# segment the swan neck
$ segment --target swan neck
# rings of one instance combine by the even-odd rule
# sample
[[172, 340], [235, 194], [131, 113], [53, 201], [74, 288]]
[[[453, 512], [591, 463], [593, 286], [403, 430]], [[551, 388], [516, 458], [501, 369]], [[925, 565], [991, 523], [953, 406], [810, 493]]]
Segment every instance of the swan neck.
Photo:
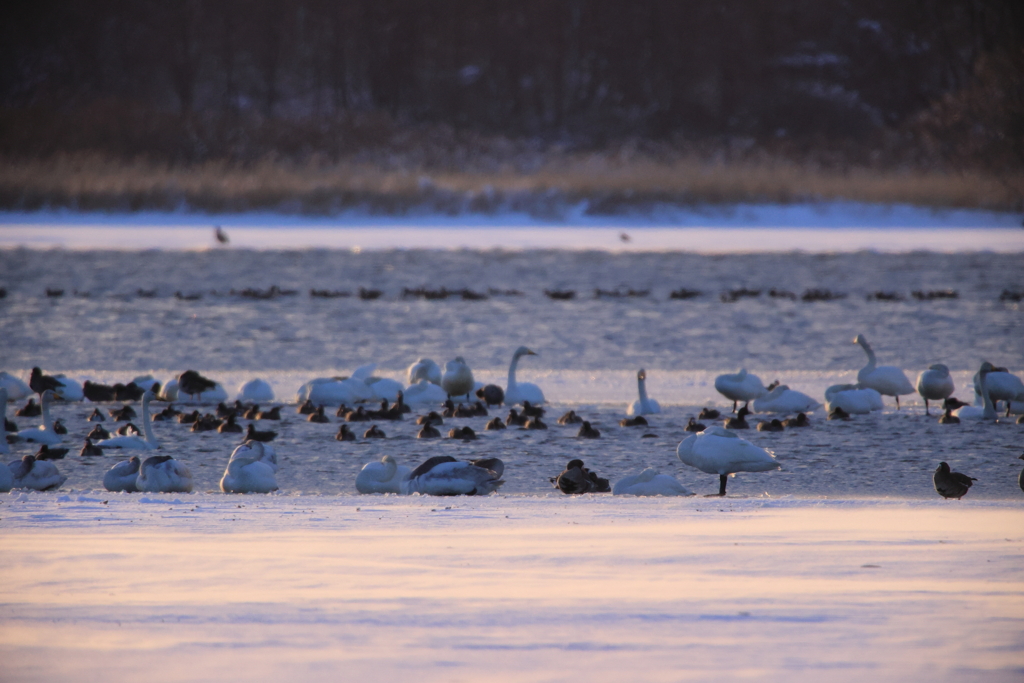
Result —
[[146, 441], [154, 447], [158, 447], [159, 443], [156, 438], [151, 427], [151, 419], [149, 409], [149, 404], [150, 400], [148, 394], [143, 396], [142, 411], [143, 428]]
[[45, 431], [53, 431], [53, 425], [50, 414], [50, 405], [51, 399], [49, 395], [44, 394], [41, 398], [41, 408], [43, 427]]
[[862, 347], [868, 358], [868, 366], [864, 369], [869, 369], [873, 370], [876, 365], [876, 358], [875, 354], [869, 344], [865, 341], [861, 341], [860, 344]]
[[645, 378], [638, 377], [638, 388], [640, 400], [642, 404], [646, 405], [648, 401], [648, 398], [645, 385]]
[[995, 408], [988, 389], [986, 379], [987, 373], [983, 373], [979, 375], [979, 380], [981, 387], [984, 409], [984, 414], [986, 418], [990, 417], [995, 418]]
[[389, 481], [393, 479], [397, 471], [397, 463], [393, 459], [384, 462], [385, 468], [385, 476], [383, 481]]
[[507, 389], [516, 385], [516, 371], [520, 356], [518, 355], [514, 355], [509, 367], [507, 381]]

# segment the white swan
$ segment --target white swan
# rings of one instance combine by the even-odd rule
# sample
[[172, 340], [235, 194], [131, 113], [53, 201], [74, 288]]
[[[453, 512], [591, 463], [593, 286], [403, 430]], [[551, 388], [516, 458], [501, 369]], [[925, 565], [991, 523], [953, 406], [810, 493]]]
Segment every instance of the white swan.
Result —
[[105, 473], [103, 480], [103, 484], [106, 490], [116, 492], [137, 492], [136, 484], [141, 462], [138, 456], [132, 455], [129, 459], [116, 464]]
[[642, 368], [637, 372], [637, 377], [639, 398], [628, 406], [626, 411], [628, 416], [656, 414], [661, 412], [659, 403], [655, 400], [649, 398], [646, 389], [646, 371]]
[[426, 379], [422, 379], [406, 388], [404, 394], [404, 402], [409, 405], [420, 404], [439, 404], [444, 402], [447, 398], [447, 393], [439, 386], [430, 382]]
[[510, 406], [528, 401], [533, 405], [541, 405], [546, 401], [541, 389], [535, 384], [517, 382], [516, 377], [517, 366], [520, 358], [527, 355], [534, 356], [539, 355], [522, 345], [514, 353], [509, 367], [504, 400], [505, 405]]
[[187, 493], [192, 491], [193, 487], [192, 475], [189, 469], [182, 463], [167, 455], [151, 456], [142, 462], [136, 482], [136, 489], [141, 492], [176, 492]]
[[744, 368], [734, 374], [723, 374], [716, 377], [715, 382], [715, 389], [727, 398], [734, 401], [733, 412], [735, 412], [739, 401], [749, 402], [763, 395], [766, 391], [759, 377], [750, 373]]
[[466, 462], [460, 462], [449, 456], [434, 456], [412, 471], [407, 479], [402, 482], [400, 491], [404, 494], [418, 493], [428, 495], [487, 495], [497, 490], [504, 482], [496, 471]]
[[[474, 388], [474, 380], [472, 372], [462, 357], [460, 356], [446, 363], [444, 374], [442, 375], [441, 386], [450, 397], [460, 397], [464, 396], [468, 399]], [[508, 401], [508, 395], [506, 391], [506, 401]]]
[[274, 472], [278, 472], [279, 466], [275, 450], [272, 444], [250, 440], [248, 440], [234, 450], [228, 461], [238, 458], [256, 459], [270, 467]]
[[153, 386], [159, 384], [158, 380], [151, 374], [137, 376], [130, 381], [145, 391], [152, 390]]
[[21, 430], [16, 435], [17, 440], [49, 445], [48, 446], [58, 445], [62, 442], [60, 436], [54, 431], [49, 409], [55, 393], [51, 390], [45, 390], [41, 397], [42, 425], [37, 428]]
[[264, 453], [263, 444], [259, 442], [249, 441], [237, 447], [232, 454], [220, 483], [221, 490], [225, 493], [267, 493], [278, 490], [275, 474], [275, 469], [262, 460]]
[[12, 476], [12, 488], [24, 488], [42, 491], [59, 488], [67, 479], [67, 475], [62, 475], [52, 462], [37, 459], [32, 455], [25, 455], [22, 459], [8, 464], [8, 468]]
[[849, 414], [867, 414], [873, 411], [883, 409], [883, 401], [879, 392], [869, 388], [858, 388], [858, 385], [850, 384], [839, 384], [828, 387], [825, 392], [826, 406], [826, 411], [830, 413], [837, 407], [841, 408]]
[[973, 406], [964, 406], [952, 413], [962, 420], [997, 420], [997, 415], [988, 386], [988, 377], [992, 372], [993, 368], [992, 364], [986, 361], [982, 365], [978, 373], [978, 375], [983, 403], [983, 407]]
[[442, 376], [441, 369], [436, 362], [428, 358], [421, 358], [407, 368], [407, 378], [408, 384], [415, 384], [422, 379], [439, 386], [441, 382]]
[[264, 380], [259, 378], [255, 378], [239, 386], [237, 393], [237, 400], [245, 402], [262, 403], [270, 402], [274, 401], [274, 393], [272, 388], [269, 383]]
[[8, 393], [8, 400], [13, 401], [18, 401], [34, 393], [26, 383], [17, 377], [4, 371], [0, 371], [0, 388], [6, 389]]
[[54, 391], [62, 400], [70, 402], [78, 402], [84, 400], [84, 392], [81, 384], [63, 374], [58, 374], [53, 376], [62, 386]]
[[104, 440], [98, 441], [95, 445], [105, 449], [114, 448], [141, 450], [154, 450], [161, 447], [152, 429], [152, 423], [149, 411], [149, 405], [153, 395], [151, 391], [147, 391], [143, 394], [142, 403], [142, 427], [145, 439], [136, 434], [132, 435], [120, 435]]
[[811, 412], [822, 405], [809, 396], [801, 392], [790, 389], [787, 385], [780, 385], [754, 400], [752, 405], [754, 412], [763, 413], [790, 413]]
[[934, 364], [919, 374], [916, 384], [917, 391], [925, 401], [926, 415], [930, 414], [928, 401], [941, 401], [951, 396], [954, 391], [954, 384], [947, 365], [941, 364]]
[[[1024, 400], [1024, 383], [1021, 379], [1005, 370], [996, 369], [990, 362], [989, 366], [993, 368], [986, 376], [986, 383], [990, 397], [994, 404], [1000, 401], [1019, 401]], [[980, 371], [974, 375], [974, 384], [976, 400], [976, 404], [981, 402], [982, 396], [980, 382]]]
[[866, 339], [862, 334], [858, 334], [852, 342], [861, 346], [868, 358], [868, 364], [858, 372], [858, 384], [863, 388], [870, 388], [877, 391], [882, 395], [890, 395], [896, 399], [897, 409], [899, 409], [899, 396], [914, 393], [914, 388], [900, 368], [893, 366], [876, 366], [876, 357]]
[[390, 378], [373, 376], [365, 380], [366, 384], [372, 392], [374, 400], [378, 401], [385, 399], [392, 403], [397, 401], [397, 396], [399, 391], [404, 392], [405, 387], [402, 383]]
[[161, 388], [159, 397], [162, 401], [173, 402], [178, 400], [178, 378], [172, 378], [165, 383]]
[[384, 455], [381, 460], [368, 463], [361, 469], [356, 478], [355, 485], [358, 492], [363, 494], [386, 493], [402, 493], [401, 485], [408, 477], [412, 470], [408, 466], [399, 465], [391, 455]]
[[775, 459], [773, 454], [737, 436], [731, 431], [718, 426], [711, 426], [684, 439], [677, 448], [677, 456], [681, 462], [710, 474], [720, 474], [720, 486], [719, 495], [725, 496], [727, 477], [738, 472], [757, 472], [781, 469], [781, 465]]
[[652, 468], [648, 468], [637, 474], [624, 477], [617, 482], [613, 488], [613, 495], [654, 496], [690, 496], [695, 494], [685, 487], [676, 479], [670, 475], [660, 474]]

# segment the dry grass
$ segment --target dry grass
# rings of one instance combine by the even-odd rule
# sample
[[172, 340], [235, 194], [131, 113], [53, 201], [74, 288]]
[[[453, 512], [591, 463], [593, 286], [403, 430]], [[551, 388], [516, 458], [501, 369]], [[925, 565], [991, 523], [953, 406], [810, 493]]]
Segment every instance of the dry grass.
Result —
[[825, 201], [832, 200], [1020, 211], [1024, 194], [1024, 174], [999, 175], [976, 171], [961, 173], [919, 170], [834, 169], [773, 159], [715, 162], [685, 154], [673, 159], [655, 159], [639, 154], [573, 154], [553, 152], [540, 154], [524, 171], [523, 163], [450, 164], [428, 167], [377, 158], [370, 162], [353, 159], [336, 163], [269, 161], [248, 165], [215, 162], [178, 166], [143, 161], [125, 162], [88, 154], [59, 155], [46, 160], [0, 160], [0, 208], [24, 210], [63, 207], [85, 210], [189, 209], [216, 212], [267, 209], [326, 215], [353, 207], [392, 215], [418, 209], [443, 212], [517, 210], [542, 215], [560, 211], [566, 204], [588, 199], [591, 213], [611, 214], [661, 203], [688, 205], [703, 203]]

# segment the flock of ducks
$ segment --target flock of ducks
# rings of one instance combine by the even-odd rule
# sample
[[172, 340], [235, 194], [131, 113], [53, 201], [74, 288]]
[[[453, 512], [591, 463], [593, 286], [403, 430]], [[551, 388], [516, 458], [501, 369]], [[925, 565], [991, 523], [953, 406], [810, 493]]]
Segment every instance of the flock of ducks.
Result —
[[[141, 400], [141, 427], [111, 436], [98, 424], [81, 450], [81, 456], [101, 455], [109, 449], [139, 453], [113, 466], [104, 476], [103, 485], [110, 491], [191, 492], [194, 478], [186, 466], [169, 455], [147, 454], [162, 447], [150, 423], [170, 418], [223, 432], [244, 432], [235, 420], [240, 408], [247, 419], [280, 419], [279, 407], [261, 412], [256, 404], [274, 401], [273, 388], [259, 378], [241, 385], [235, 409], [226, 405], [227, 391], [219, 384], [190, 369], [162, 386], [152, 376], [140, 376], [125, 385], [80, 384], [62, 375], [48, 376], [34, 367], [27, 383], [0, 371], [0, 405], [4, 405], [6, 439], [0, 439], [0, 454], [10, 453], [9, 442], [39, 446], [39, 451], [0, 468], [0, 491], [22, 488], [45, 490], [57, 488], [67, 481], [53, 462], [69, 452], [61, 447], [63, 426], [49, 414], [54, 400]], [[511, 408], [504, 424], [498, 417], [487, 422], [486, 430], [518, 426], [528, 429], [544, 429], [544, 393], [537, 385], [516, 380], [519, 360], [537, 354], [525, 346], [513, 352], [505, 387], [476, 383], [471, 369], [462, 356], [447, 362], [444, 368], [423, 357], [407, 368], [407, 384], [374, 375], [375, 365], [360, 367], [349, 376], [316, 378], [305, 383], [298, 391], [299, 410], [312, 422], [326, 422], [325, 406], [338, 407], [337, 415], [346, 418], [336, 438], [343, 441], [356, 439], [348, 423], [379, 419], [398, 420], [414, 406], [444, 405], [443, 413], [432, 411], [418, 419], [420, 438], [437, 438], [443, 417], [486, 416], [488, 406], [505, 405]], [[696, 419], [691, 417], [675, 454], [682, 463], [719, 478], [719, 496], [725, 496], [728, 478], [739, 472], [761, 472], [782, 469], [773, 453], [740, 437], [736, 431], [749, 428], [746, 418], [752, 412], [797, 416], [758, 422], [757, 430], [772, 431], [811, 426], [806, 414], [821, 406], [812, 397], [775, 382], [766, 388], [758, 377], [743, 369], [716, 377], [715, 389], [734, 404], [732, 412], [720, 425], [696, 422], [723, 417], [717, 409], [705, 408]], [[954, 385], [947, 366], [936, 363], [919, 374], [915, 388], [900, 368], [880, 365], [863, 334], [853, 340], [863, 348], [869, 362], [858, 373], [857, 384], [833, 385], [824, 392], [828, 419], [844, 419], [882, 409], [882, 396], [898, 397], [916, 392], [924, 399], [926, 415], [931, 401], [943, 401], [942, 425], [968, 420], [997, 421], [996, 403], [1006, 402], [1006, 415], [1023, 414], [1016, 422], [1024, 424], [1024, 383], [1005, 369], [983, 362], [973, 382], [982, 406], [968, 405], [953, 398]], [[504, 463], [496, 457], [462, 462], [450, 456], [434, 456], [414, 468], [399, 464], [392, 455], [364, 465], [354, 481], [358, 492], [439, 495], [488, 495], [503, 485]], [[219, 486], [226, 493], [266, 493], [277, 490], [278, 460], [271, 442], [277, 433], [257, 430], [251, 422], [227, 463]], [[613, 486], [574, 458], [551, 482], [565, 494], [608, 492], [621, 495], [693, 495], [676, 478], [650, 469], [620, 479]], [[645, 369], [637, 373], [637, 399], [628, 405], [621, 426], [647, 426], [646, 416], [660, 414], [661, 406], [647, 394]], [[943, 461], [932, 478], [936, 491], [945, 498], [961, 498], [976, 479], [954, 471]], [[176, 401], [186, 396], [195, 401], [220, 403], [216, 415], [180, 415], [170, 406], [153, 416], [149, 411], [152, 400]], [[6, 419], [6, 403], [34, 394], [39, 394], [39, 405], [32, 400], [18, 413], [42, 416], [41, 427], [19, 430]], [[600, 438], [600, 432], [571, 409], [558, 420], [559, 425], [579, 425], [579, 438]], [[468, 440], [477, 438], [469, 426], [450, 430], [448, 438]], [[136, 416], [128, 405], [109, 413], [127, 420]], [[385, 438], [385, 433], [373, 424], [363, 438]], [[380, 401], [380, 411], [347, 406]], [[98, 407], [89, 420], [104, 420]], [[1024, 471], [1019, 482], [1024, 490]]]

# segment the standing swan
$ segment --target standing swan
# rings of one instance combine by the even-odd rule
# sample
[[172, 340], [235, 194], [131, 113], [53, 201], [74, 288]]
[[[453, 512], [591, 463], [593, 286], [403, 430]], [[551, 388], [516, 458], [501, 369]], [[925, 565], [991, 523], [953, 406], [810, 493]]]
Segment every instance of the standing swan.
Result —
[[753, 444], [718, 426], [711, 426], [701, 432], [693, 434], [682, 441], [677, 448], [677, 456], [681, 462], [710, 474], [719, 474], [720, 478], [719, 496], [725, 496], [727, 477], [737, 472], [757, 472], [781, 469], [781, 465], [775, 459], [772, 453]]
[[519, 383], [516, 379], [516, 371], [519, 360], [522, 356], [534, 356], [539, 355], [523, 345], [514, 352], [509, 368], [504, 402], [510, 406], [528, 401], [532, 404], [539, 405], [546, 401], [542, 391], [537, 385], [530, 383]]
[[136, 489], [141, 492], [173, 492], [190, 493], [193, 488], [193, 482], [190, 470], [182, 463], [167, 455], [148, 457], [141, 465], [136, 482]]
[[964, 406], [952, 413], [961, 420], [997, 420], [997, 414], [990, 393], [987, 382], [987, 377], [995, 368], [987, 361], [982, 364], [978, 374], [983, 402], [983, 407], [973, 406]]
[[154, 450], [160, 447], [151, 426], [151, 420], [149, 412], [149, 404], [154, 394], [150, 391], [146, 391], [142, 400], [142, 426], [145, 436], [145, 440], [137, 435], [118, 436], [97, 442], [96, 445], [102, 448], [120, 448], [140, 450]]
[[642, 367], [637, 374], [639, 399], [631, 403], [627, 409], [627, 416], [654, 414], [660, 413], [660, 406], [656, 400], [650, 399], [648, 397], [645, 384], [646, 378], [646, 373]]
[[947, 366], [943, 364], [934, 364], [919, 374], [916, 387], [917, 391], [925, 401], [926, 415], [930, 415], [928, 400], [941, 401], [951, 396], [954, 390], [954, 384]]
[[47, 389], [42, 393], [41, 398], [42, 425], [37, 428], [22, 430], [17, 433], [17, 439], [35, 443], [44, 444], [50, 446], [57, 445], [62, 442], [59, 434], [54, 431], [52, 419], [51, 420], [49, 409], [54, 397], [54, 391]]
[[379, 462], [371, 462], [366, 464], [356, 477], [355, 485], [358, 492], [363, 494], [384, 493], [401, 493], [401, 485], [410, 474], [411, 468], [399, 465], [391, 455], [384, 455]]
[[469, 395], [474, 387], [474, 380], [472, 372], [462, 357], [460, 356], [446, 363], [445, 370], [441, 380], [441, 386], [449, 397], [457, 397], [466, 396], [469, 400]]
[[882, 395], [889, 395], [894, 397], [899, 411], [899, 395], [912, 394], [915, 390], [901, 369], [894, 366], [876, 366], [876, 357], [866, 339], [862, 334], [858, 334], [852, 342], [861, 346], [868, 358], [868, 364], [858, 372], [858, 382], [860, 386], [874, 389]]
[[727, 398], [734, 401], [732, 412], [736, 412], [737, 406], [739, 401], [749, 402], [763, 395], [767, 391], [758, 376], [750, 374], [744, 367], [738, 373], [718, 375], [715, 380], [715, 389]]

